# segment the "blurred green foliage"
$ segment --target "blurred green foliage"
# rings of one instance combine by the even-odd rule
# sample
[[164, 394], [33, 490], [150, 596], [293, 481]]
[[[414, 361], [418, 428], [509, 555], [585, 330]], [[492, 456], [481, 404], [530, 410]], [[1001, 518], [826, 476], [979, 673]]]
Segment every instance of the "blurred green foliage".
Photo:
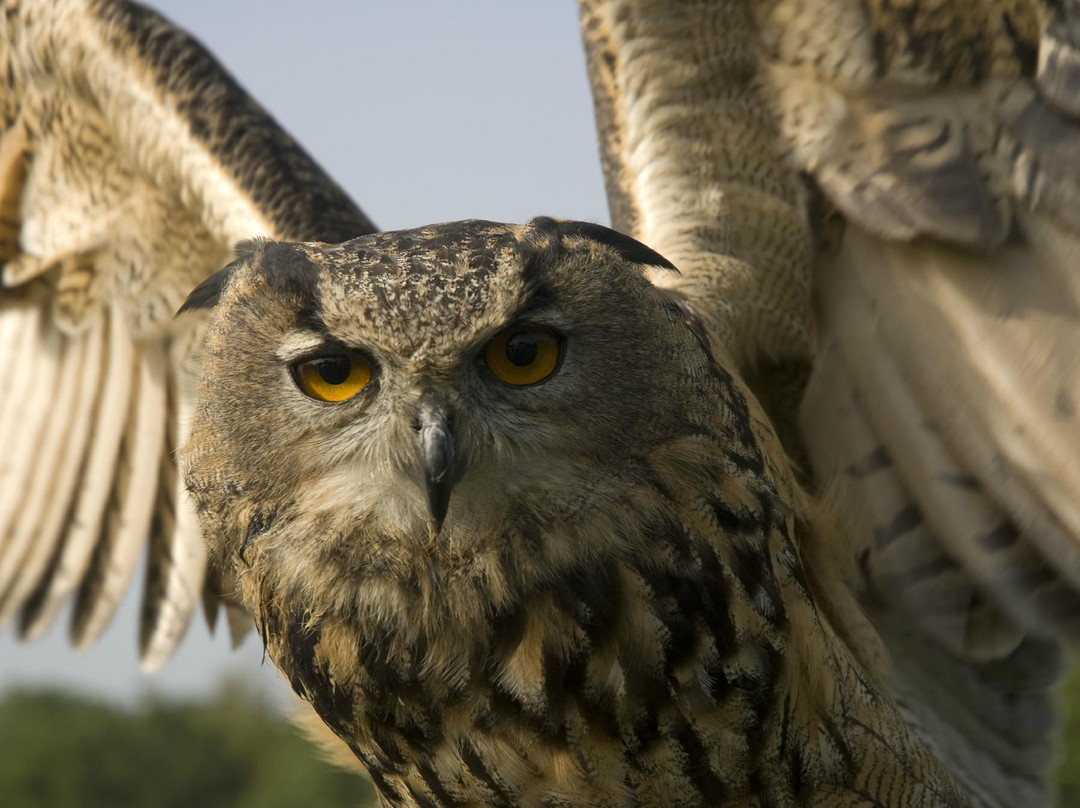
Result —
[[[13, 691], [0, 702], [0, 803], [6, 808], [290, 808], [297, 806], [364, 808], [376, 804], [369, 782], [322, 761], [314, 747], [275, 708], [245, 694], [239, 682], [228, 682], [211, 700], [189, 703], [152, 699], [131, 710], [60, 691]], [[1060, 806], [1080, 806], [1080, 664], [1061, 692], [1064, 707], [1062, 760], [1057, 773]]]
[[1080, 806], [1080, 664], [1074, 664], [1071, 675], [1061, 692], [1063, 710], [1062, 719], [1062, 734], [1063, 742], [1062, 759], [1057, 771], [1059, 790], [1058, 805], [1064, 808], [1071, 806]]
[[234, 681], [208, 701], [186, 703], [152, 699], [130, 710], [59, 691], [12, 691], [0, 704], [0, 804], [7, 808], [294, 808], [304, 806], [361, 808], [376, 804], [369, 782], [323, 761], [310, 743], [283, 717], [280, 710], [247, 696]]

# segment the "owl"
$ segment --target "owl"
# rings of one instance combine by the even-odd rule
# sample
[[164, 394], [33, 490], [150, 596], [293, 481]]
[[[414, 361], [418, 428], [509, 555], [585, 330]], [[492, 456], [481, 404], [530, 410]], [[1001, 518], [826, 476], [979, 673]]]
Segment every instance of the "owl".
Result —
[[470, 221], [363, 237], [340, 244], [258, 242], [241, 247], [238, 260], [197, 287], [183, 310], [211, 308], [197, 412], [181, 459], [213, 561], [236, 579], [274, 663], [362, 762], [387, 805], [705, 805], [887, 802], [901, 792], [906, 806], [963, 804], [944, 769], [916, 738], [877, 679], [873, 649], [861, 644], [857, 614], [840, 590], [808, 578], [799, 555], [811, 527], [767, 419], [732, 371], [716, 361], [680, 305], [645, 279], [646, 268], [675, 269], [646, 246], [597, 225], [538, 218], [522, 226]]
[[517, 226], [471, 222], [374, 237], [370, 220], [195, 41], [149, 10], [123, 0], [8, 0], [0, 25], [0, 623], [39, 637], [73, 596], [72, 640], [86, 646], [106, 627], [145, 547], [149, 571], [138, 646], [148, 670], [168, 659], [201, 602], [211, 616], [223, 603], [232, 627], [257, 626], [271, 656], [394, 804], [714, 804], [727, 802], [1045, 805], [1061, 648], [1080, 634], [1080, 491], [1077, 123], [1077, 10], [1072, 0], [765, 0], [761, 2], [582, 0], [579, 9], [614, 231], [550, 219]]

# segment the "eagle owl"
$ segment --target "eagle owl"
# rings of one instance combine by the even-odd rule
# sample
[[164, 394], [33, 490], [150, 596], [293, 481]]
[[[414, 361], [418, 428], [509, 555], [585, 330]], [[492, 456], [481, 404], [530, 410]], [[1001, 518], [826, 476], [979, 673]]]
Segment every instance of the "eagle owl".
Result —
[[580, 0], [580, 12], [614, 232], [592, 225], [538, 219], [524, 226], [466, 223], [377, 236], [368, 218], [199, 45], [152, 12], [124, 0], [8, 0], [0, 17], [0, 454], [0, 623], [39, 637], [74, 595], [72, 640], [86, 646], [106, 627], [145, 546], [149, 570], [138, 646], [147, 669], [167, 660], [201, 602], [212, 616], [223, 602], [234, 627], [257, 625], [275, 662], [368, 768], [388, 803], [698, 804], [705, 802], [1045, 805], [1054, 743], [1052, 695], [1063, 643], [1080, 638], [1080, 328], [1077, 114], [1080, 13], [1074, 0], [684, 0]]
[[716, 362], [678, 304], [645, 279], [646, 266], [674, 268], [643, 245], [599, 226], [540, 219], [518, 226], [471, 221], [364, 237], [338, 245], [255, 243], [194, 291], [184, 310], [212, 306], [198, 407], [183, 462], [213, 560], [235, 574], [272, 660], [365, 765], [387, 805], [723, 805], [755, 799], [779, 806], [823, 799], [853, 805], [902, 791], [909, 806], [962, 804], [950, 780], [838, 634], [851, 604], [805, 574], [799, 555], [802, 507], [766, 418], [731, 371]]

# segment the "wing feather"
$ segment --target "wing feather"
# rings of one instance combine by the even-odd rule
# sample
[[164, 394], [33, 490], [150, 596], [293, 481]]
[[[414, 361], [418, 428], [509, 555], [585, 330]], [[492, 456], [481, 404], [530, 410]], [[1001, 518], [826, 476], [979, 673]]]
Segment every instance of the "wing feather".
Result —
[[21, 300], [5, 300], [0, 296], [0, 391], [4, 392], [0, 400], [0, 432], [7, 421], [2, 420], [4, 406], [11, 403], [7, 391], [11, 382], [11, 375], [16, 364], [22, 341], [31, 338], [23, 323], [29, 315], [28, 306]]
[[[821, 346], [815, 371], [808, 387], [802, 411], [807, 447], [821, 477], [842, 488], [841, 503], [855, 555], [870, 587], [880, 602], [903, 608], [905, 615], [959, 658], [980, 661], [1001, 658], [1011, 652], [1022, 640], [1025, 632], [988, 598], [981, 585], [934, 533], [917, 500], [909, 493], [901, 468], [866, 420], [863, 410], [870, 404], [856, 387], [835, 341]], [[954, 478], [928, 477], [948, 486]], [[978, 496], [979, 490], [967, 484], [969, 498]]]
[[[201, 593], [205, 557], [171, 452], [185, 439], [182, 420], [192, 401], [201, 323], [175, 323], [172, 316], [192, 287], [230, 260], [235, 242], [258, 236], [297, 240], [342, 241], [374, 230], [362, 212], [195, 41], [156, 14], [125, 0], [26, 0], [8, 5], [0, 22], [0, 254], [5, 288], [0, 294], [0, 445], [0, 618], [21, 609], [21, 636], [36, 638], [51, 624], [68, 595], [78, 590], [72, 636], [82, 646], [97, 636], [109, 620], [148, 537], [150, 573], [140, 628], [140, 650], [146, 667], [159, 667], [179, 642]], [[100, 344], [99, 390], [91, 390], [90, 369], [75, 374], [66, 347], [93, 334]]]
[[[1044, 776], [1052, 756], [1052, 689], [1059, 667], [1051, 663], [1041, 675], [1032, 669], [1032, 658], [1053, 657], [1059, 638], [1080, 639], [1080, 590], [1075, 573], [1080, 538], [1075, 521], [1080, 445], [1074, 402], [1080, 370], [1080, 298], [1076, 290], [1077, 238], [1048, 221], [1020, 213], [1018, 236], [990, 254], [962, 251], [929, 241], [892, 243], [850, 224], [836, 257], [820, 261], [819, 305], [825, 343], [838, 346], [820, 356], [803, 410], [804, 430], [816, 471], [824, 478], [843, 476], [865, 518], [854, 531], [856, 545], [866, 547], [866, 583], [877, 595], [876, 621], [897, 662], [897, 691], [919, 729], [980, 805], [1045, 804]], [[880, 447], [889, 467], [859, 477], [846, 470], [844, 461], [869, 446]], [[862, 437], [827, 416], [840, 407], [865, 427]], [[886, 500], [875, 494], [885, 484], [894, 489]], [[941, 682], [964, 682], [955, 691]], [[956, 609], [934, 608], [950, 601]]]
[[[0, 401], [0, 446], [7, 448], [13, 446], [18, 430], [17, 414], [23, 403], [24, 388], [20, 386], [24, 375], [29, 372], [29, 364], [39, 348], [39, 332], [40, 326], [42, 289], [38, 287], [32, 291], [39, 293], [32, 298], [28, 293], [24, 299], [5, 301], [1, 316], [9, 333], [5, 336], [4, 353], [0, 355], [0, 363], [3, 367], [3, 374], [0, 378], [0, 390], [4, 394]], [[0, 455], [0, 482], [6, 477], [15, 459], [13, 451], [6, 451]], [[17, 504], [14, 500], [5, 498], [0, 504], [0, 515]], [[4, 543], [0, 539], [0, 554]]]
[[[937, 245], [883, 245], [854, 232], [847, 236], [841, 256], [822, 285], [823, 312], [830, 329], [834, 328], [862, 389], [909, 391], [907, 422], [896, 422], [900, 406], [885, 393], [868, 408], [881, 434], [907, 456], [920, 447], [943, 454], [957, 468], [953, 474], [974, 477], [1006, 511], [1021, 540], [1053, 568], [1013, 569], [1014, 582], [1030, 597], [1047, 600], [1035, 615], [1027, 614], [1032, 631], [1049, 624], [1075, 635], [1080, 619], [1080, 575], [1080, 424], [1064, 403], [1073, 400], [1080, 375], [1080, 301], [1067, 274], [1075, 264], [1069, 251], [1060, 254], [1041, 230], [1035, 239], [1002, 249], [991, 258], [950, 251]], [[914, 462], [904, 477], [923, 506], [953, 518], [952, 526], [939, 521], [936, 528], [948, 545], [963, 552], [976, 574], [986, 575], [988, 563], [999, 567], [1003, 575], [987, 577], [1004, 585], [1016, 541], [1004, 541], [992, 518], [981, 522], [962, 506], [966, 488], [928, 490], [927, 473], [949, 472]], [[938, 439], [913, 420], [930, 419], [942, 433]], [[866, 306], [874, 307], [873, 334], [865, 321]], [[865, 259], [872, 254], [876, 263], [870, 272]], [[1010, 603], [1021, 593], [1009, 586]]]
[[775, 123], [758, 90], [755, 69], [757, 53], [749, 4], [695, 0], [671, 6], [638, 0], [579, 0], [607, 191], [614, 222], [673, 262], [680, 271], [655, 277], [656, 284], [679, 291], [702, 322], [713, 349], [753, 367], [761, 353], [783, 360], [807, 358], [812, 344], [809, 275], [812, 245], [803, 210], [805, 190], [795, 172], [777, 160]]
[[101, 382], [95, 395], [87, 397], [94, 404], [90, 444], [84, 455], [82, 472], [78, 487], [71, 501], [72, 515], [68, 522], [60, 551], [49, 574], [29, 601], [21, 622], [23, 635], [32, 639], [42, 636], [55, 619], [67, 597], [77, 589], [87, 571], [101, 532], [107, 505], [112, 492], [121, 445], [128, 420], [128, 403], [131, 397], [134, 358], [134, 345], [130, 337], [125, 317], [118, 307], [113, 307], [101, 326], [105, 345]]
[[105, 519], [104, 532], [95, 550], [90, 569], [83, 581], [76, 602], [72, 628], [72, 642], [80, 649], [93, 642], [105, 628], [123, 597], [143, 548], [150, 528], [165, 435], [167, 367], [166, 352], [161, 342], [145, 342], [136, 350], [133, 386], [127, 428], [122, 444], [117, 482]]
[[11, 546], [12, 555], [21, 546], [23, 556], [17, 560], [18, 572], [0, 591], [0, 626], [6, 625], [35, 587], [48, 566], [62, 538], [64, 523], [69, 516], [69, 504], [76, 485], [85, 447], [89, 438], [90, 408], [73, 406], [75, 401], [95, 391], [100, 360], [100, 329], [93, 329], [88, 335], [64, 339], [63, 353], [52, 403], [59, 417], [69, 416], [70, 421], [67, 425], [50, 424], [37, 450], [38, 462], [20, 506], [20, 518], [16, 523]]
[[951, 656], [886, 603], [871, 603], [870, 614], [887, 642], [894, 666], [896, 697], [904, 716], [953, 775], [976, 808], [1009, 808], [1054, 805], [1053, 788], [1046, 775], [1057, 758], [1056, 706], [1057, 696], [1055, 685], [1063, 670], [1060, 644], [1029, 637], [1013, 651], [999, 659], [977, 663]]
[[224, 610], [231, 643], [235, 649], [253, 630], [254, 625], [250, 615], [243, 607], [231, 602], [225, 602]]
[[211, 634], [215, 632], [221, 607], [221, 599], [218, 593], [218, 589], [212, 575], [211, 571], [207, 569], [204, 584], [204, 590], [202, 596], [202, 611], [205, 623]]
[[[1052, 178], [1055, 142], [1031, 140], [1030, 113], [1049, 114], [1046, 105], [1024, 103], [1034, 95], [1035, 59], [1042, 23], [1035, 3], [992, 3], [964, 0], [943, 4], [915, 3], [909, 12], [889, 3], [802, 3], [797, 0], [772, 0], [754, 5], [763, 55], [763, 73], [781, 133], [781, 147], [794, 167], [810, 174], [837, 208], [863, 228], [890, 239], [908, 240], [923, 235], [963, 244], [993, 247], [1003, 243], [1011, 231], [1015, 197], [1030, 203], [1031, 194], [1015, 185], [1023, 175], [1040, 187]], [[1066, 219], [1071, 215], [1076, 193], [1053, 181], [1058, 196], [1043, 199], [1046, 212]]]
[[4, 434], [0, 437], [5, 447], [5, 462], [0, 477], [0, 490], [23, 492], [21, 497], [7, 497], [0, 504], [0, 592], [7, 587], [17, 570], [26, 545], [18, 541], [16, 527], [23, 510], [25, 495], [41, 458], [38, 449], [50, 419], [64, 421], [64, 417], [50, 411], [51, 395], [60, 365], [63, 341], [58, 333], [48, 328], [40, 314], [29, 319], [27, 325], [36, 338], [27, 340], [22, 344], [17, 365], [11, 377], [10, 407], [4, 413]]
[[1080, 117], [1080, 5], [1074, 0], [1065, 0], [1059, 3], [1047, 3], [1043, 12], [1048, 18], [1040, 41], [1037, 79], [1041, 93], [1063, 112]]
[[[986, 293], [993, 270], [984, 259], [973, 259], [936, 248], [916, 258], [906, 253], [919, 247], [867, 245], [860, 248], [860, 235], [850, 233], [836, 263], [822, 277], [820, 289], [824, 317], [856, 379], [868, 421], [882, 440], [921, 510], [945, 547], [992, 593], [1004, 609], [1041, 636], [1049, 629], [1080, 637], [1080, 607], [1073, 559], [1080, 548], [1075, 529], [1068, 527], [1075, 504], [1065, 499], [1060, 509], [1045, 494], [1052, 486], [1071, 484], [1068, 469], [1054, 470], [1055, 459], [1080, 450], [1070, 423], [1060, 424], [1054, 447], [1039, 445], [1049, 437], [1036, 420], [1045, 414], [1043, 382], [1061, 383], [1058, 366], [1046, 363], [1037, 344], [1024, 343], [1021, 332], [1041, 315], [1022, 303], [1034, 301], [1038, 290], [1037, 270], [1030, 268], [1023, 276], [1027, 295], [1014, 289], [1008, 302], [1021, 305], [1012, 317], [1005, 316]], [[962, 289], [971, 282], [984, 292], [977, 306], [964, 308], [949, 291]], [[1017, 279], [1004, 250], [1000, 272], [1004, 278]], [[877, 259], [868, 272], [869, 248]], [[1041, 379], [1032, 359], [1048, 375]]]
[[[816, 286], [819, 336], [801, 430], [820, 487], [840, 486], [865, 591], [885, 641], [898, 657], [896, 686], [913, 719], [981, 805], [1041, 804], [1052, 733], [1046, 717], [1057, 666], [1047, 663], [1044, 677], [1030, 666], [1053, 658], [1059, 638], [1080, 639], [1080, 146], [1079, 59], [1080, 4], [1016, 0], [913, 2], [772, 0], [740, 4], [684, 4], [664, 15], [648, 0], [580, 0], [611, 212], [680, 267], [677, 288], [719, 346], [740, 361], [748, 377], [771, 361], [800, 355], [786, 328], [770, 320], [768, 341], [730, 311], [737, 306], [775, 316], [776, 291]], [[802, 265], [795, 248], [784, 253], [787, 275], [777, 272], [774, 257], [801, 227], [814, 228], [815, 261]], [[736, 75], [747, 52], [742, 12], [750, 13], [756, 38], [757, 69]], [[741, 114], [763, 108], [752, 145], [729, 103], [737, 95]], [[816, 186], [806, 199], [785, 192], [784, 166]], [[774, 207], [740, 195], [753, 181]], [[767, 402], [770, 382], [753, 387]], [[957, 694], [939, 685], [956, 679]]]
[[163, 454], [154, 528], [151, 532], [139, 641], [141, 663], [144, 670], [153, 671], [163, 665], [188, 628], [193, 613], [201, 598], [206, 570], [206, 551], [198, 531], [197, 516], [176, 464], [176, 451], [186, 440], [191, 414], [188, 397], [182, 396], [175, 377], [170, 377], [168, 395], [169, 415], [167, 422], [166, 450]]

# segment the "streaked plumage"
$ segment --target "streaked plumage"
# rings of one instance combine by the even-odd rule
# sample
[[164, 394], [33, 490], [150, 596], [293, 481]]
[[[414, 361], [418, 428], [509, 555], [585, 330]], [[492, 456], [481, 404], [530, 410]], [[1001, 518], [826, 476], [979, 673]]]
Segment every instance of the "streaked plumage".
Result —
[[[903, 721], [885, 689], [857, 611], [838, 581], [806, 578], [799, 550], [819, 537], [767, 420], [739, 381], [712, 357], [677, 303], [643, 278], [646, 265], [660, 271], [667, 262], [643, 246], [596, 225], [538, 219], [521, 226], [467, 222], [368, 236], [336, 246], [256, 244], [193, 293], [193, 308], [213, 305], [198, 408], [183, 462], [214, 562], [235, 573], [272, 659], [366, 766], [387, 805], [737, 805], [753, 798], [775, 806], [817, 801], [853, 805], [903, 794], [905, 806], [963, 804], [949, 777]], [[518, 386], [500, 380], [483, 358], [499, 332], [546, 327], [563, 334], [561, 363], [543, 382]], [[331, 356], [361, 350], [376, 371], [356, 397], [331, 405], [305, 396], [287, 368], [306, 356]], [[427, 412], [437, 411], [452, 458], [446, 519], [425, 497]]]
[[[583, 0], [580, 5], [614, 224], [671, 258], [683, 274], [658, 281], [683, 293], [701, 316], [716, 352], [733, 356], [796, 458], [806, 455], [820, 489], [837, 489], [858, 567], [851, 579], [897, 661], [895, 683], [906, 711], [980, 805], [1044, 804], [1043, 772], [1053, 759], [1052, 693], [1058, 637], [1075, 638], [1080, 622], [1080, 461], [1080, 438], [1073, 406], [1078, 376], [1077, 204], [1080, 163], [1075, 156], [1077, 6], [1072, 2], [842, 0], [657, 3]], [[947, 697], [935, 683], [946, 675], [967, 683]], [[792, 392], [813, 368], [800, 414]]]
[[[0, 62], [8, 79], [1, 99], [0, 204], [5, 216], [0, 240], [7, 291], [2, 298], [6, 360], [13, 364], [5, 385], [3, 490], [25, 490], [25, 498], [3, 497], [0, 512], [0, 625], [20, 614], [20, 633], [32, 638], [46, 631], [69, 595], [77, 594], [71, 639], [79, 647], [93, 641], [107, 624], [125, 591], [149, 531], [151, 560], [140, 635], [142, 663], [152, 670], [167, 658], [185, 630], [203, 590], [204, 550], [171, 455], [183, 441], [200, 341], [200, 325], [173, 323], [173, 313], [193, 286], [228, 261], [236, 241], [256, 236], [340, 240], [373, 230], [365, 216], [233, 81], [199, 45], [148, 10], [121, 2], [7, 3], [0, 29]], [[66, 383], [53, 392], [42, 375], [52, 372]], [[41, 385], [26, 384], [31, 372]]]
[[[1075, 638], [1080, 615], [1080, 485], [1076, 423], [1076, 186], [1077, 9], [1074, 2], [831, 0], [660, 3], [643, 0], [582, 1], [582, 19], [614, 225], [673, 260], [682, 274], [645, 270], [692, 313], [716, 359], [759, 398], [805, 485], [823, 495], [851, 546], [806, 507], [770, 437], [771, 480], [815, 531], [795, 533], [815, 606], [837, 624], [838, 652], [877, 674], [910, 725], [977, 805], [1045, 805], [1044, 771], [1054, 755], [1050, 689], [1058, 674], [1058, 637]], [[44, 630], [67, 595], [78, 591], [74, 637], [85, 644], [107, 623], [150, 525], [151, 569], [141, 641], [145, 666], [160, 665], [186, 626], [202, 585], [203, 551], [170, 453], [182, 444], [202, 347], [202, 317], [168, 318], [192, 286], [230, 258], [233, 243], [253, 236], [336, 242], [370, 231], [370, 223], [201, 50], [149, 13], [116, 0], [8, 1], [0, 28], [0, 59], [7, 69], [0, 105], [0, 247], [6, 288], [0, 300], [0, 490], [23, 491], [22, 498], [0, 497], [0, 620], [17, 614], [28, 637]], [[829, 593], [848, 587], [861, 599], [893, 660], [888, 676], [873, 634], [850, 610], [833, 614]], [[20, 396], [30, 375], [57, 386]], [[313, 663], [296, 666], [297, 677], [315, 675]], [[817, 646], [787, 656], [809, 660]]]

